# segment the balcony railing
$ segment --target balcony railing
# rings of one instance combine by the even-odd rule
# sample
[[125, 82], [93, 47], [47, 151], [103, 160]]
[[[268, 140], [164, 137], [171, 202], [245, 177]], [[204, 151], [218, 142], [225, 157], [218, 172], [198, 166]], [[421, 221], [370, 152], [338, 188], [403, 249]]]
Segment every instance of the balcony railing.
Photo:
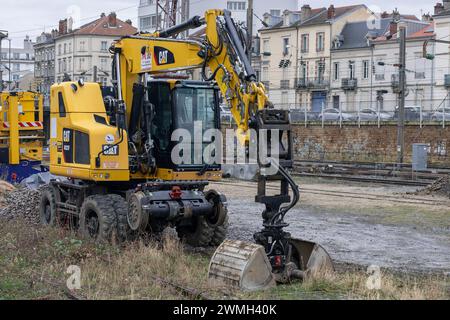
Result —
[[345, 90], [356, 90], [357, 88], [358, 83], [357, 79], [345, 78], [343, 78], [341, 84], [342, 89]]
[[296, 81], [296, 88], [299, 89], [309, 90], [320, 89], [325, 89], [329, 88], [330, 84], [330, 80], [324, 77], [306, 77], [308, 78], [302, 77], [304, 78], [297, 78]]

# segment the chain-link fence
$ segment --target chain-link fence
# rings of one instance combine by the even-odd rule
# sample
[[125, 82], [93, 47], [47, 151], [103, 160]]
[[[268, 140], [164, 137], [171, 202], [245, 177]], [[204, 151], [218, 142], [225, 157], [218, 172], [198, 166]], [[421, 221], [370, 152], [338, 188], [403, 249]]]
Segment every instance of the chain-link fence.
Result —
[[[320, 123], [329, 125], [333, 124], [341, 126], [347, 124], [378, 124], [378, 126], [388, 123], [397, 123], [399, 118], [399, 108], [396, 100], [387, 100], [383, 101], [364, 101], [340, 103], [330, 102], [332, 103], [322, 102], [314, 107], [315, 112], [311, 106], [304, 106], [286, 105], [277, 107], [289, 109], [291, 112], [291, 118], [292, 122], [308, 125], [308, 123]], [[445, 99], [435, 100], [414, 100], [406, 101], [405, 106], [405, 123], [415, 123], [421, 126], [428, 125], [440, 125], [443, 127], [450, 125], [450, 100], [447, 96]]]

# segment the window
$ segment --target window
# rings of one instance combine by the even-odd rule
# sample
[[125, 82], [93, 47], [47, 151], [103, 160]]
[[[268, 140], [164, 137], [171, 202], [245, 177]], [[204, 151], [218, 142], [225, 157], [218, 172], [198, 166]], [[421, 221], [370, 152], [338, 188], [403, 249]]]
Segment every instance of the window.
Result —
[[263, 67], [262, 70], [262, 81], [269, 81], [269, 68], [267, 67]]
[[349, 62], [349, 78], [351, 79], [355, 79], [355, 62], [351, 62], [353, 61]]
[[333, 79], [336, 80], [334, 81], [339, 80], [339, 63], [337, 62], [335, 62], [333, 68]]
[[14, 72], [19, 71], [20, 71], [20, 64], [18, 63], [14, 63], [13, 67], [13, 71], [16, 71]]
[[325, 51], [324, 50], [324, 40], [325, 36], [323, 32], [321, 32], [316, 34], [316, 48], [317, 52]]
[[[155, 29], [157, 26], [157, 18], [156, 14], [152, 14], [154, 15], [151, 15], [140, 18], [140, 28], [143, 30], [148, 30]], [[160, 16], [159, 16], [160, 18], [162, 17]]]
[[59, 117], [66, 117], [66, 111], [64, 99], [62, 93], [63, 92], [58, 92], [58, 99], [59, 113]]
[[15, 60], [19, 60], [20, 58], [20, 53], [13, 53], [13, 59]]
[[108, 42], [106, 41], [101, 41], [101, 51], [107, 51]]
[[63, 51], [65, 55], [67, 52], [67, 45], [68, 44], [64, 43], [64, 51]]
[[80, 71], [84, 70], [84, 66], [85, 58], [79, 58], [79, 69]]
[[271, 9], [270, 11], [270, 15], [273, 17], [280, 17], [281, 15], [281, 10], [277, 9]]
[[72, 53], [72, 43], [69, 43], [69, 53]]
[[85, 51], [85, 41], [80, 41], [80, 49], [78, 50], [82, 51]]
[[288, 98], [289, 92], [287, 91], [282, 91], [281, 96], [282, 94], [281, 99], [281, 103], [282, 107], [287, 108], [288, 106]]
[[100, 67], [102, 70], [106, 70], [107, 68], [107, 59], [105, 58], [101, 58], [100, 63]]
[[7, 59], [7, 53], [3, 52], [1, 54], [1, 59], [3, 60]]
[[289, 89], [290, 84], [290, 80], [280, 80], [280, 85], [281, 89]]
[[62, 53], [62, 46], [60, 43], [58, 46], [58, 55], [61, 55]]
[[370, 64], [368, 60], [364, 60], [363, 63], [363, 79], [368, 79], [369, 77], [370, 68]]
[[242, 1], [229, 1], [228, 0], [227, 5], [228, 10], [238, 11], [242, 11], [246, 10], [246, 2]]
[[263, 40], [263, 53], [270, 53], [270, 41], [268, 40]]
[[30, 54], [28, 53], [26, 53], [26, 60], [30, 60]]
[[286, 56], [289, 54], [289, 47], [290, 49], [289, 42], [289, 38], [284, 38], [283, 41], [283, 55]]
[[19, 75], [13, 75], [12, 79], [13, 77], [13, 81], [19, 81], [20, 78]]
[[309, 51], [309, 35], [307, 34], [303, 34], [301, 37], [301, 50], [304, 54], [305, 53]]

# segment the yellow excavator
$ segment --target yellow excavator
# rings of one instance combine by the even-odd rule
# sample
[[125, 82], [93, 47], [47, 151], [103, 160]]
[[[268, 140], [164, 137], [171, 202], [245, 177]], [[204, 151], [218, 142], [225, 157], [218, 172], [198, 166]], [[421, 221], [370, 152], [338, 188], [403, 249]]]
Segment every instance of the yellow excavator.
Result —
[[[311, 275], [318, 271], [332, 269], [331, 259], [322, 247], [314, 243], [294, 239], [283, 229], [289, 225], [284, 220], [285, 215], [299, 201], [299, 189], [287, 171], [293, 164], [289, 111], [275, 109], [268, 99], [264, 85], [258, 81], [247, 55], [249, 50], [243, 29], [234, 22], [228, 10], [208, 10], [204, 17], [195, 17], [184, 23], [153, 34], [137, 34], [124, 37], [113, 44], [110, 51], [113, 56], [112, 74], [115, 96], [103, 100], [99, 85], [82, 81], [65, 82], [53, 85], [51, 91], [50, 172], [67, 179], [54, 179], [41, 198], [40, 212], [42, 224], [51, 225], [60, 224], [79, 229], [82, 234], [97, 241], [109, 241], [113, 238], [120, 241], [133, 240], [142, 233], [158, 235], [167, 227], [175, 228], [180, 238], [192, 246], [219, 246], [211, 261], [209, 272], [210, 283], [217, 286], [232, 285], [247, 290], [256, 290]], [[226, 240], [228, 224], [227, 203], [225, 196], [214, 190], [205, 191], [208, 183], [222, 179], [221, 164], [195, 159], [212, 141], [172, 137], [177, 130], [194, 136], [199, 123], [202, 134], [211, 129], [220, 130], [220, 97], [228, 102], [237, 127], [235, 140], [249, 149], [252, 129], [269, 145], [274, 142], [270, 135], [258, 133], [277, 131], [277, 160], [261, 163], [256, 201], [265, 205], [262, 231], [254, 234], [255, 244]], [[177, 35], [188, 30], [206, 27], [204, 40], [176, 39]], [[174, 76], [177, 72], [199, 68], [204, 81], [192, 81]], [[280, 183], [279, 195], [267, 195], [266, 184], [271, 181]], [[267, 175], [263, 171], [270, 166], [276, 167], [275, 174]], [[174, 161], [174, 154], [184, 161]], [[181, 150], [177, 149], [180, 143], [185, 147]]]

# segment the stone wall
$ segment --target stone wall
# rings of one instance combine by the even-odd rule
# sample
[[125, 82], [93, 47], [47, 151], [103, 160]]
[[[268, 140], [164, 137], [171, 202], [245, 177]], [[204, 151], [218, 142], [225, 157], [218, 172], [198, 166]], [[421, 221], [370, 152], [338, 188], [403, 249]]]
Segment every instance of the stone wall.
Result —
[[[379, 128], [375, 125], [363, 125], [359, 127], [355, 125], [346, 125], [341, 128], [337, 125], [325, 125], [323, 129], [321, 124], [305, 126], [294, 124], [293, 129], [295, 159], [300, 160], [337, 161], [372, 162], [396, 162], [397, 154], [396, 146], [397, 136], [397, 125], [384, 125]], [[450, 144], [450, 125], [445, 128], [438, 125], [431, 125], [421, 128], [417, 125], [405, 125], [405, 162], [410, 164], [412, 155], [412, 143], [424, 143], [429, 145], [429, 165], [450, 165], [450, 158], [449, 154]]]

